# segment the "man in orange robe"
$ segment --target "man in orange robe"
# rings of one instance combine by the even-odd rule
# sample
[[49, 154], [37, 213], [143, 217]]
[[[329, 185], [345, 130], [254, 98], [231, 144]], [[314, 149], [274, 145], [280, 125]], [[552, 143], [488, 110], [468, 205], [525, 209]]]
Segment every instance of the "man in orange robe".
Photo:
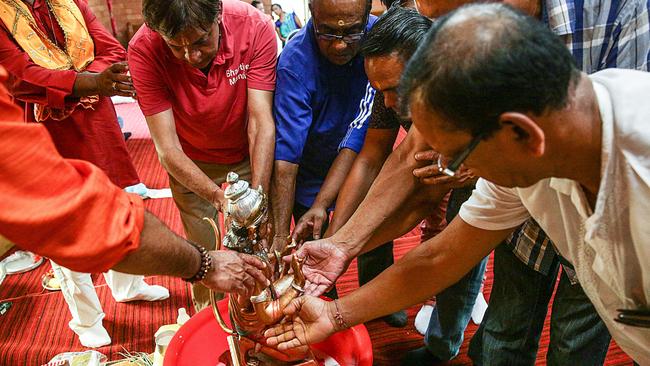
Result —
[[[139, 184], [139, 178], [129, 156], [110, 96], [115, 95], [132, 96], [134, 91], [127, 72], [124, 49], [105, 29], [82, 0], [2, 0], [0, 4], [0, 64], [4, 66], [12, 77], [11, 92], [16, 99], [25, 104], [24, 120], [43, 124], [50, 134], [58, 151], [63, 157], [89, 161], [102, 169], [117, 186], [124, 188]], [[101, 323], [104, 315], [89, 274], [75, 272], [52, 262], [55, 275], [61, 282], [61, 289], [72, 315], [69, 327], [79, 335], [82, 345], [89, 347], [108, 345], [112, 341]], [[109, 271], [104, 276], [117, 302], [140, 300], [154, 301], [169, 298], [169, 292], [164, 287], [145, 284], [143, 276], [135, 276]]]

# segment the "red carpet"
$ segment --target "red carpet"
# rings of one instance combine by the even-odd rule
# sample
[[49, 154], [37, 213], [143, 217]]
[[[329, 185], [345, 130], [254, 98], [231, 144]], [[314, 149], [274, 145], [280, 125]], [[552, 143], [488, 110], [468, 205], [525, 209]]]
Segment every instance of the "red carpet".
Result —
[[[0, 287], [0, 301], [10, 300], [13, 305], [6, 314], [0, 316], [0, 366], [24, 365], [41, 365], [58, 353], [84, 350], [66, 323], [71, 319], [60, 292], [44, 292], [40, 286], [40, 276], [50, 268], [48, 263], [27, 274], [9, 276]], [[153, 352], [153, 335], [159, 326], [174, 322], [178, 307], [192, 308], [188, 287], [182, 280], [158, 276], [149, 278], [149, 283], [160, 284], [170, 289], [171, 298], [162, 302], [150, 303], [143, 302], [124, 304], [115, 303], [101, 276], [96, 276], [97, 292], [106, 314], [104, 325], [113, 339], [112, 346], [98, 349], [112, 360], [119, 358], [119, 352], [127, 351]], [[142, 180], [149, 188], [168, 188], [168, 179], [158, 160], [141, 113], [135, 104], [117, 106], [118, 114], [124, 118], [126, 123], [125, 130], [134, 133], [127, 144]], [[375, 366], [397, 365], [404, 352], [422, 346], [422, 336], [418, 334], [412, 324], [419, 306], [408, 309], [410, 325], [403, 329], [390, 328], [380, 321], [374, 321], [367, 324], [373, 343]], [[171, 199], [148, 200], [146, 206], [178, 233], [182, 233], [180, 218]], [[339, 280], [338, 287], [339, 293], [343, 295], [357, 288], [356, 263], [353, 262], [348, 272]], [[395, 254], [398, 258], [419, 243], [419, 236], [415, 230], [395, 242]], [[446, 364], [453, 365], [472, 365], [466, 354], [468, 342], [477, 327], [470, 323], [465, 334], [465, 341], [457, 358]], [[606, 365], [632, 365], [630, 359], [616, 346], [611, 345]], [[543, 365], [549, 339], [548, 319], [541, 339], [537, 365]], [[490, 260], [484, 290], [488, 298], [492, 282], [492, 263]]]

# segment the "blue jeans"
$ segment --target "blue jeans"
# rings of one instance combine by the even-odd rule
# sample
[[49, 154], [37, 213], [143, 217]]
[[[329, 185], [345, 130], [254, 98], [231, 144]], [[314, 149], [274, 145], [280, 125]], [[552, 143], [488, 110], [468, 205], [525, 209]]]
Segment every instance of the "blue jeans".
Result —
[[463, 342], [465, 329], [470, 319], [472, 310], [477, 296], [481, 286], [487, 262], [487, 256], [458, 282], [436, 295], [436, 305], [432, 313], [424, 340], [425, 346], [433, 355], [442, 360], [450, 360], [457, 355]]
[[[475, 365], [483, 366], [494, 365], [534, 365], [540, 337], [560, 266], [557, 257], [548, 275], [544, 275], [535, 271], [519, 260], [505, 244], [501, 244], [494, 251], [494, 281], [488, 308], [481, 325], [470, 343], [468, 354]], [[610, 340], [610, 336], [606, 328], [579, 284], [572, 285], [563, 271], [560, 279], [552, 307], [549, 350], [547, 354], [547, 365], [602, 365], [606, 356]]]
[[[464, 331], [469, 321], [474, 304], [482, 283], [487, 262], [487, 257], [456, 283], [438, 294], [436, 298], [436, 303], [424, 339], [425, 346], [433, 355], [442, 360], [450, 360], [457, 355], [464, 338]], [[471, 195], [473, 187], [468, 187], [453, 190], [449, 199], [446, 215], [447, 222], [451, 222], [459, 212], [461, 206]]]

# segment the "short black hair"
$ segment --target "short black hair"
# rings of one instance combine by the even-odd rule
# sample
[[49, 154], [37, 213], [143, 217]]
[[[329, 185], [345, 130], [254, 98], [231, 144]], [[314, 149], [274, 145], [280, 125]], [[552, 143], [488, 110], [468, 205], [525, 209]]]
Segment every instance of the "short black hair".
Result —
[[580, 74], [568, 49], [549, 29], [537, 20], [503, 4], [472, 4], [460, 8], [437, 20], [408, 64], [400, 82], [400, 91], [403, 110], [407, 108], [412, 98], [416, 97], [430, 109], [445, 118], [450, 129], [466, 131], [475, 136], [482, 135], [486, 137], [501, 128], [498, 119], [503, 112], [514, 111], [539, 115], [548, 110], [560, 109], [567, 105], [570, 88], [576, 85]]
[[280, 4], [276, 3], [275, 3], [270, 7], [278, 6], [277, 7], [281, 9], [279, 10], [282, 10], [282, 6]]
[[252, 6], [256, 8], [257, 8], [257, 5], [262, 3], [262, 2], [257, 0], [253, 0], [251, 3]]
[[169, 39], [173, 38], [185, 30], [194, 28], [208, 30], [221, 12], [222, 6], [221, 0], [143, 0], [142, 10], [145, 23], [152, 29]]
[[363, 57], [374, 57], [385, 56], [397, 52], [404, 62], [408, 61], [415, 52], [428, 31], [431, 27], [432, 21], [426, 17], [420, 14], [414, 9], [404, 8], [396, 4], [380, 17], [366, 36], [361, 49]]

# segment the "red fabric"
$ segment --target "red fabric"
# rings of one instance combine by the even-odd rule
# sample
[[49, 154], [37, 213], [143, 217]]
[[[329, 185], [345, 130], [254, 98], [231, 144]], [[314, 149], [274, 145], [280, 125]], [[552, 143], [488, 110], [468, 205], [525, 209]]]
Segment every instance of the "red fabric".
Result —
[[274, 91], [277, 48], [275, 31], [271, 19], [244, 2], [233, 0], [224, 0], [221, 27], [221, 44], [207, 76], [197, 69], [180, 60], [176, 59], [160, 35], [143, 24], [129, 44], [128, 59], [140, 106], [145, 115], [150, 116], [172, 108], [178, 136], [185, 154], [192, 159], [211, 163], [228, 164], [240, 162], [248, 156], [247, 117], [247, 88]]
[[[79, 108], [69, 117], [61, 121], [48, 120], [43, 121], [61, 155], [67, 158], [87, 160], [104, 170], [115, 184], [124, 187], [139, 183], [139, 179], [125, 145], [112, 102], [109, 97], [100, 97], [99, 101], [90, 109]], [[15, 79], [10, 91], [16, 99], [26, 103], [25, 120], [34, 122], [33, 103], [37, 103], [60, 109], [67, 103], [77, 103], [78, 99], [71, 95], [77, 72], [70, 70], [50, 70], [37, 65], [31, 61], [29, 55], [20, 48], [2, 22], [0, 22], [0, 62]], [[125, 50], [106, 30], [93, 14], [85, 3], [76, 1], [82, 13], [95, 47], [95, 59], [84, 71], [99, 72], [116, 62], [123, 61], [125, 57]], [[45, 0], [35, 0], [33, 10], [36, 22], [47, 34], [56, 36], [56, 43], [64, 45], [63, 32], [56, 22], [52, 25]]]
[[141, 199], [136, 195], [127, 194], [111, 183], [102, 171], [88, 162], [76, 160], [64, 160], [56, 151], [44, 127], [39, 125], [16, 122], [0, 122], [0, 201], [3, 207], [0, 211], [0, 234], [20, 247], [50, 258], [61, 265], [79, 272], [104, 272], [120, 261], [129, 253], [137, 249], [140, 242], [140, 235], [144, 222], [144, 207]]

